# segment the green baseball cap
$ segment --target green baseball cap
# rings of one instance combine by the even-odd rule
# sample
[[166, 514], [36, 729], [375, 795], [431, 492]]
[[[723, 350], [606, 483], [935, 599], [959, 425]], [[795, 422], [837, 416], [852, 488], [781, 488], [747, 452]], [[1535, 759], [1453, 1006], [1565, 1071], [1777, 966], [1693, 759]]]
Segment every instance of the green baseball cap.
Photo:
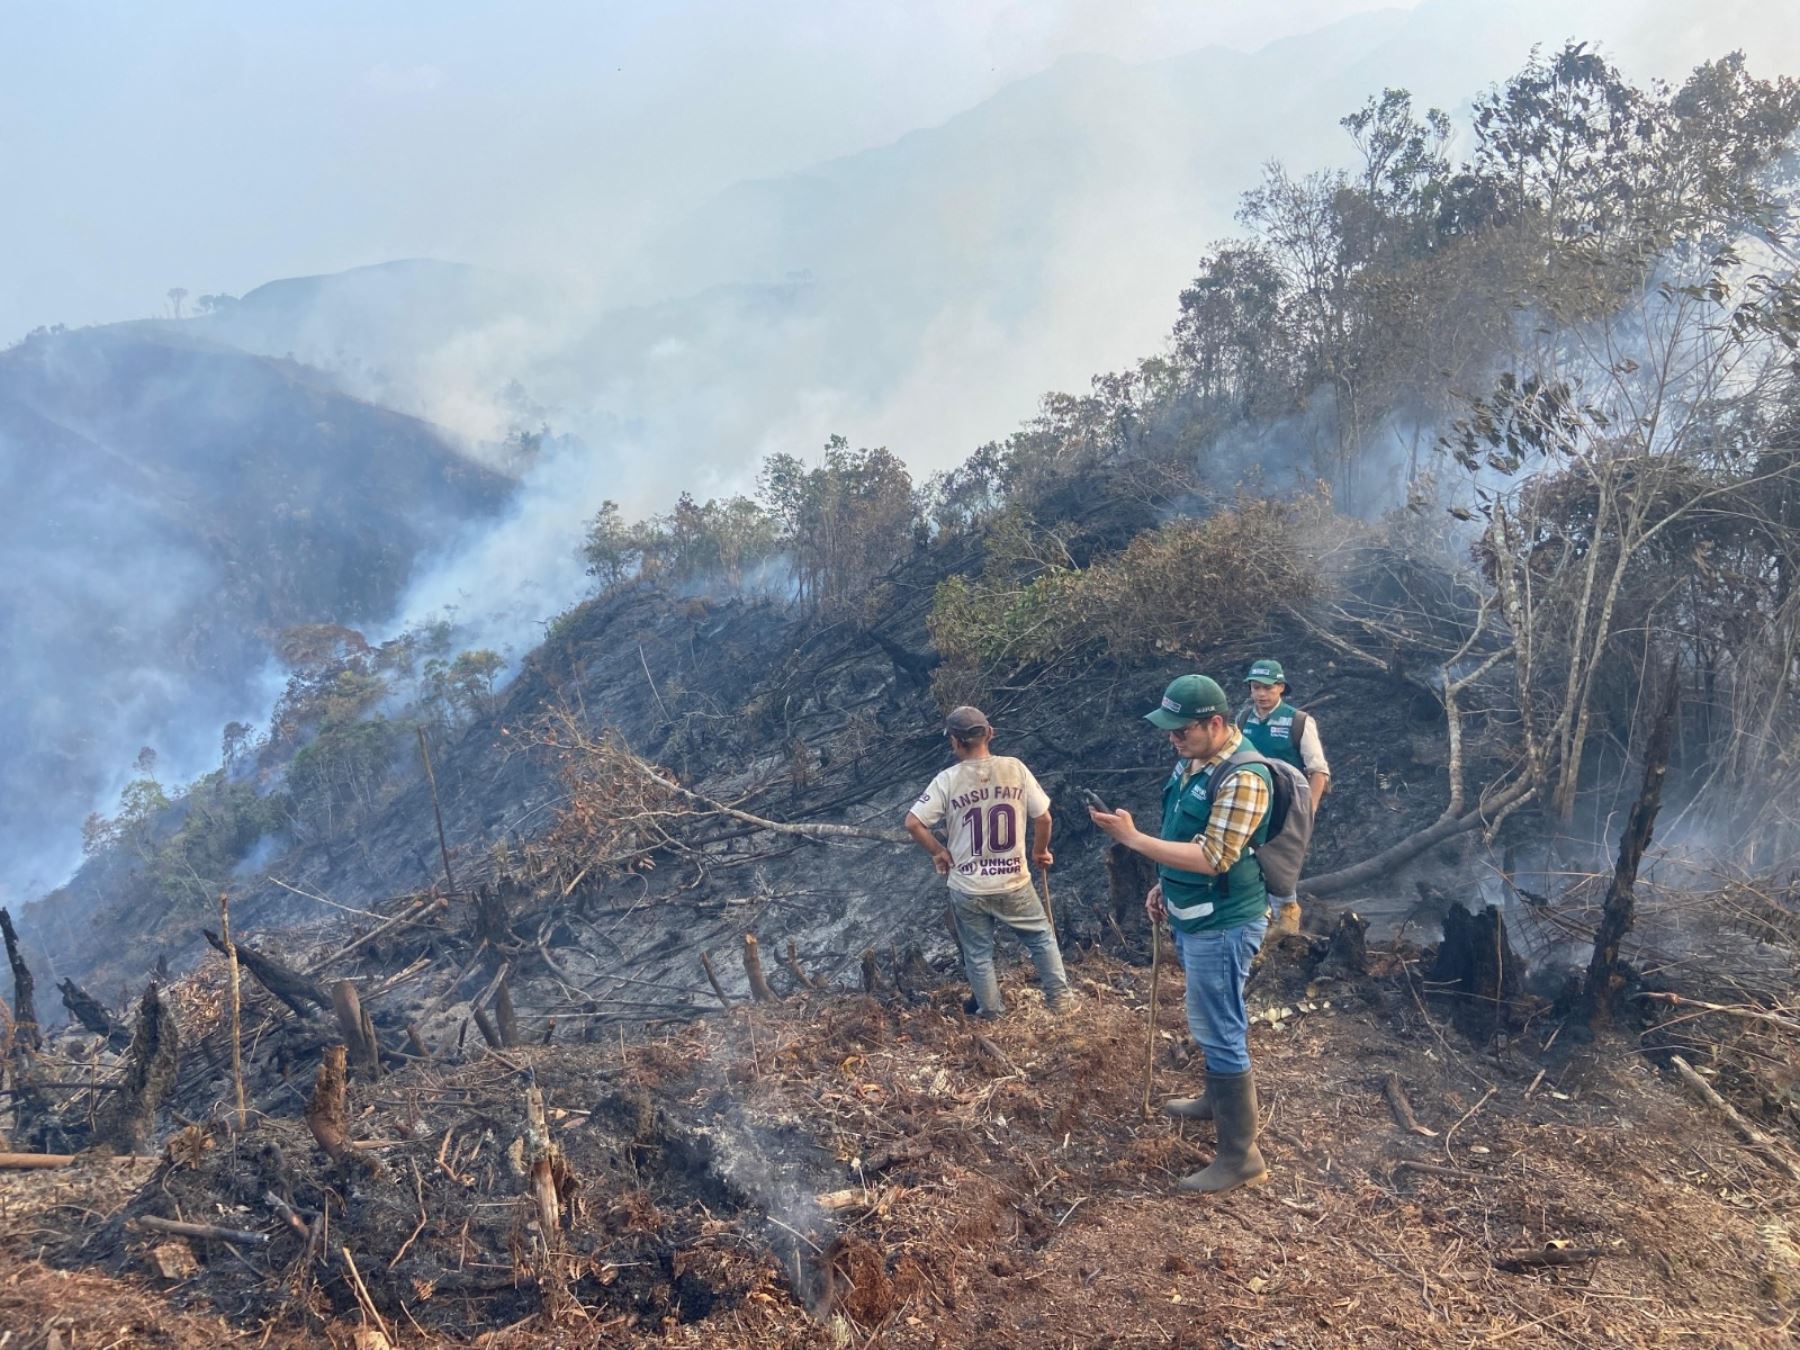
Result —
[[1193, 674], [1179, 677], [1167, 686], [1159, 707], [1145, 715], [1145, 719], [1160, 729], [1170, 732], [1212, 714], [1231, 717], [1231, 706], [1221, 686], [1215, 680], [1203, 675]]
[[1276, 660], [1264, 659], [1255, 662], [1250, 668], [1246, 678], [1246, 682], [1274, 685], [1287, 683], [1282, 665]]

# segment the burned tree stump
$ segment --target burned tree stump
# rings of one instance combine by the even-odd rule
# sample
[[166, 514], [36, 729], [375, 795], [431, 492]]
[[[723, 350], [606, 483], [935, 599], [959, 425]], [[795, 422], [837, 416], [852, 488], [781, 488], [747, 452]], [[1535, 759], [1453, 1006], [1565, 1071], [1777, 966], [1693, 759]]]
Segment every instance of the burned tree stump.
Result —
[[35, 981], [20, 951], [17, 935], [8, 909], [0, 908], [0, 933], [3, 937], [14, 980], [13, 1023], [13, 1041], [15, 1052], [36, 1052], [42, 1045], [41, 1029], [35, 1011]]
[[348, 980], [335, 982], [331, 989], [332, 1004], [340, 1032], [344, 1037], [351, 1061], [359, 1071], [372, 1081], [378, 1079], [381, 1073], [380, 1048], [369, 1013], [361, 1004], [355, 984]]
[[795, 981], [798, 990], [814, 990], [818, 988], [816, 981], [806, 972], [799, 962], [795, 940], [790, 937], [786, 942], [784, 964]]
[[743, 961], [748, 983], [753, 999], [760, 1002], [776, 1002], [776, 996], [767, 981], [762, 965], [758, 940], [754, 935], [746, 933], [744, 937]]
[[1327, 949], [1314, 974], [1343, 978], [1368, 974], [1368, 964], [1366, 937], [1368, 922], [1353, 911], [1346, 910], [1340, 917], [1332, 932]]
[[[239, 941], [234, 941], [233, 945], [238, 963], [272, 994], [300, 1017], [310, 1016], [308, 1004], [323, 1010], [330, 1010], [334, 1007], [331, 995], [315, 980], [299, 971], [261, 953]], [[201, 929], [203, 937], [222, 954], [226, 954], [226, 947], [219, 935], [209, 930]]]
[[153, 1138], [157, 1108], [176, 1080], [179, 1064], [179, 1031], [173, 1015], [161, 1000], [155, 983], [148, 985], [136, 1015], [135, 1027], [122, 1081], [98, 1112], [95, 1125], [95, 1142], [111, 1145], [122, 1154], [142, 1153]]
[[876, 950], [871, 947], [862, 952], [860, 963], [862, 989], [867, 994], [873, 996], [881, 994], [883, 987], [879, 972]]
[[113, 1047], [123, 1049], [129, 1045], [131, 1032], [113, 1018], [106, 1008], [71, 979], [65, 978], [58, 985], [63, 1004], [77, 1022], [90, 1032], [105, 1037]]
[[512, 945], [509, 908], [503, 896], [492, 886], [483, 883], [476, 891], [474, 906], [474, 936], [477, 942], [485, 940], [493, 962], [497, 963], [504, 951]]
[[1453, 904], [1444, 915], [1444, 933], [1429, 978], [1436, 988], [1457, 998], [1454, 1020], [1466, 1034], [1485, 1041], [1503, 1024], [1511, 1002], [1520, 993], [1522, 964], [1510, 944], [1500, 909], [1489, 905], [1477, 915]]
[[510, 991], [510, 970], [499, 980], [493, 999], [494, 1016], [503, 1048], [510, 1048], [522, 1044], [516, 1014]]
[[319, 1065], [313, 1093], [306, 1107], [305, 1120], [316, 1142], [336, 1164], [350, 1170], [375, 1171], [374, 1160], [356, 1150], [348, 1135], [347, 1098], [346, 1045], [338, 1044], [326, 1048]]

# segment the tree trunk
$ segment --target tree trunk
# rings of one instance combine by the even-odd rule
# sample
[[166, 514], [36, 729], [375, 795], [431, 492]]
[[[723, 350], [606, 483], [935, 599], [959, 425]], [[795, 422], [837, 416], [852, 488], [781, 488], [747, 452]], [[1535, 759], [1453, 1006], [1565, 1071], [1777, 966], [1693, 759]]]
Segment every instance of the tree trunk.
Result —
[[41, 1033], [34, 1005], [35, 985], [34, 979], [19, 949], [18, 939], [9, 911], [0, 907], [0, 933], [3, 937], [14, 980], [13, 1031], [15, 1051], [34, 1052], [41, 1047]]
[[[233, 944], [238, 962], [260, 983], [299, 1016], [309, 1016], [307, 1004], [330, 1010], [333, 1006], [330, 994], [312, 978], [235, 940]], [[224, 942], [216, 933], [203, 929], [202, 934], [211, 945], [222, 953], [226, 951]]]
[[1680, 705], [1680, 681], [1677, 661], [1671, 661], [1664, 696], [1645, 756], [1643, 782], [1620, 839], [1618, 857], [1605, 900], [1584, 987], [1584, 1006], [1591, 1023], [1597, 1026], [1609, 1022], [1620, 979], [1618, 970], [1620, 945], [1633, 926], [1635, 915], [1635, 885], [1641, 860], [1652, 838]]

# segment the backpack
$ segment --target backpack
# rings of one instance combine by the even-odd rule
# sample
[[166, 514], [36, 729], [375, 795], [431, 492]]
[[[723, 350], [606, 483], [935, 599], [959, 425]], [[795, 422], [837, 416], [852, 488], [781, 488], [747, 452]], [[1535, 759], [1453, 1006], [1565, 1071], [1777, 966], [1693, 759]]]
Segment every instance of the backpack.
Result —
[[[1216, 766], [1207, 791], [1216, 795], [1217, 785], [1225, 775], [1247, 765], [1260, 764], [1270, 771], [1273, 791], [1265, 842], [1246, 848], [1262, 870], [1265, 885], [1272, 896], [1294, 896], [1309, 848], [1314, 824], [1314, 805], [1310, 784], [1303, 772], [1284, 761], [1268, 759], [1247, 745]], [[1227, 884], [1223, 874], [1217, 879], [1220, 886]]]

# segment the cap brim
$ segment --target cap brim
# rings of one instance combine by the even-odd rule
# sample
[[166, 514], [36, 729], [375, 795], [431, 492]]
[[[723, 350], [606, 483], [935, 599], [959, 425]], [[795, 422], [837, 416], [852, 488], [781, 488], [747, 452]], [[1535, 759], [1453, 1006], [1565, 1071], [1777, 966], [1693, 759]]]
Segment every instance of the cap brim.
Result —
[[1144, 719], [1163, 731], [1173, 731], [1190, 724], [1197, 719], [1179, 716], [1159, 707], [1146, 715]]

